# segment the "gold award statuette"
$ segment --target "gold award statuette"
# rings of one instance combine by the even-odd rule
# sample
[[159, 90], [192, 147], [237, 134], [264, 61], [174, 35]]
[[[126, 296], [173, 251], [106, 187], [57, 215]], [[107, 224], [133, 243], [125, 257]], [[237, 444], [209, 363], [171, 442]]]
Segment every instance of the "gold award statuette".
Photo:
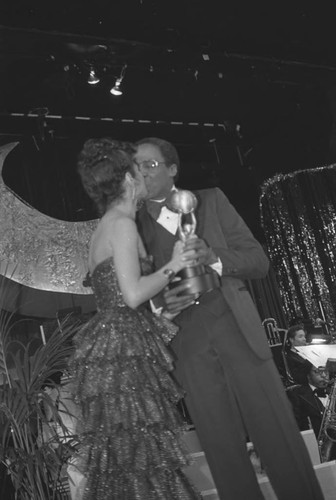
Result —
[[[173, 210], [179, 213], [178, 231], [180, 240], [185, 241], [192, 237], [196, 237], [195, 233], [197, 224], [196, 218], [194, 212], [197, 205], [197, 198], [193, 193], [187, 190], [180, 190], [173, 193], [171, 197], [170, 204]], [[179, 285], [183, 281], [187, 281], [190, 286], [187, 293], [200, 295], [207, 291], [211, 290], [220, 286], [220, 282], [218, 274], [209, 270], [203, 265], [199, 264], [195, 261], [180, 271], [177, 276], [182, 279], [170, 283], [172, 287]]]

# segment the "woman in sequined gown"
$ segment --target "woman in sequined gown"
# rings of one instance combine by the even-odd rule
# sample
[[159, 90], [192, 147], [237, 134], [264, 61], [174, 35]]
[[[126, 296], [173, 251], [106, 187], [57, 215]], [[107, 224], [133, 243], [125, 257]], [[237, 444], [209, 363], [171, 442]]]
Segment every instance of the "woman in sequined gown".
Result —
[[145, 195], [146, 190], [142, 176], [132, 161], [132, 149], [130, 145], [106, 138], [87, 140], [79, 157], [78, 168], [85, 189], [103, 215], [92, 237], [89, 256], [91, 283], [97, 303], [97, 314], [80, 330], [75, 339], [76, 350], [72, 362], [75, 384], [75, 397], [81, 410], [80, 449], [80, 466], [87, 480], [83, 499], [89, 500], [192, 500], [201, 498], [182, 471], [188, 460], [180, 440], [184, 425], [175, 405], [182, 395], [169, 373], [172, 368], [172, 359], [166, 346], [176, 333], [176, 327], [167, 319], [152, 314], [142, 305], [165, 287], [172, 276], [186, 265], [193, 256], [191, 252], [184, 252], [182, 242], [176, 245], [170, 262], [157, 272], [149, 274], [149, 261], [136, 229], [135, 218], [137, 201]]

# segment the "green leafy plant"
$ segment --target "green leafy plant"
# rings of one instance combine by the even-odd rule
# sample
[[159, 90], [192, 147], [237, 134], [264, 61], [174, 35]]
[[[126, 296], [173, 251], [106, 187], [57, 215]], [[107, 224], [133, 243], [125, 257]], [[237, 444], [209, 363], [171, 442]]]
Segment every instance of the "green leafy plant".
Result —
[[[13, 314], [0, 310], [0, 459], [10, 475], [15, 491], [15, 498], [27, 500], [46, 500], [68, 498], [63, 487], [66, 468], [70, 458], [76, 451], [76, 436], [65, 423], [65, 415], [72, 417], [64, 400], [60, 403], [60, 396], [67, 382], [63, 378], [59, 384], [52, 381], [58, 373], [66, 374], [68, 361], [72, 351], [72, 337], [79, 325], [66, 320], [55, 329], [44, 345], [40, 345], [32, 354], [30, 342], [26, 345], [10, 338]], [[3, 290], [0, 289], [0, 303]]]

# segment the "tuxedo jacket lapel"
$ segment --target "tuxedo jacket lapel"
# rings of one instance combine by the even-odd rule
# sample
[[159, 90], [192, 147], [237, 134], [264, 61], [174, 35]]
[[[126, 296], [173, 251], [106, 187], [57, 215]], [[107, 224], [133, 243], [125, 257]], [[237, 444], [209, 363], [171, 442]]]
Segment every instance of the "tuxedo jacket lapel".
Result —
[[146, 249], [147, 253], [153, 256], [155, 269], [162, 267], [166, 262], [170, 260], [174, 244], [177, 240], [179, 236], [172, 234], [152, 218], [148, 213], [144, 206], [138, 211], [138, 228]]
[[[158, 269], [168, 262], [170, 260], [174, 244], [178, 238], [177, 235], [173, 235], [151, 217], [148, 213], [144, 205], [139, 211], [137, 215], [138, 228], [141, 237], [144, 243], [147, 254], [153, 256], [154, 268]], [[162, 292], [151, 299], [156, 308], [163, 307], [164, 303]]]
[[148, 213], [144, 204], [137, 213], [136, 221], [137, 221], [138, 230], [148, 254], [151, 254], [150, 248], [150, 244], [153, 238], [154, 231], [153, 228], [153, 223], [155, 222], [151, 216]]
[[319, 414], [321, 414], [321, 412], [324, 412], [324, 408], [323, 404], [319, 399], [319, 398], [312, 393], [311, 394], [304, 395], [306, 394], [301, 395], [301, 398], [307, 403]]

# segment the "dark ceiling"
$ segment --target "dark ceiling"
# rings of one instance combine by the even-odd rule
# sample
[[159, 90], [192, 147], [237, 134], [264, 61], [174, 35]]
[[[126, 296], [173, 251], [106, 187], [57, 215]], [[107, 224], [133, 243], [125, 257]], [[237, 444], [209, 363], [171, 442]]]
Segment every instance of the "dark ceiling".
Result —
[[[89, 2], [76, 0], [58, 2], [3, 0], [0, 10], [1, 28], [1, 72], [7, 74], [2, 86], [1, 108], [5, 111], [29, 111], [46, 106], [52, 114], [91, 116], [111, 116], [163, 120], [221, 121], [244, 118], [252, 104], [251, 99], [261, 100], [260, 94], [267, 94], [266, 99], [286, 86], [286, 93], [296, 94], [292, 87], [303, 85], [329, 85], [335, 82], [336, 54], [333, 41], [333, 14], [317, 3], [311, 5], [304, 1], [268, 3], [183, 0], [158, 1], [150, 0], [98, 0]], [[124, 65], [127, 65], [123, 84], [125, 95], [116, 100], [108, 92]], [[102, 80], [97, 86], [89, 86], [86, 82], [91, 65]]]
[[[333, 141], [333, 126], [335, 109], [336, 53], [333, 9], [322, 2], [310, 3], [306, 1], [278, 2], [175, 0], [97, 0], [89, 2], [77, 0], [50, 2], [43, 0], [33, 1], [2, 0], [0, 11], [0, 137], [2, 144], [12, 138], [31, 138], [37, 149], [57, 139], [77, 139], [93, 135], [107, 134], [130, 140], [149, 135], [159, 135], [175, 141], [185, 163], [200, 162], [197, 183], [194, 170], [190, 167], [185, 179], [202, 185], [219, 183], [225, 191], [227, 185], [233, 199], [248, 216], [247, 191], [253, 185], [253, 197], [264, 179], [278, 173], [317, 166], [334, 160]], [[123, 96], [115, 97], [108, 92], [124, 67]], [[101, 80], [97, 85], [88, 85], [87, 78], [92, 67]], [[227, 173], [225, 179], [222, 174], [223, 168]]]

